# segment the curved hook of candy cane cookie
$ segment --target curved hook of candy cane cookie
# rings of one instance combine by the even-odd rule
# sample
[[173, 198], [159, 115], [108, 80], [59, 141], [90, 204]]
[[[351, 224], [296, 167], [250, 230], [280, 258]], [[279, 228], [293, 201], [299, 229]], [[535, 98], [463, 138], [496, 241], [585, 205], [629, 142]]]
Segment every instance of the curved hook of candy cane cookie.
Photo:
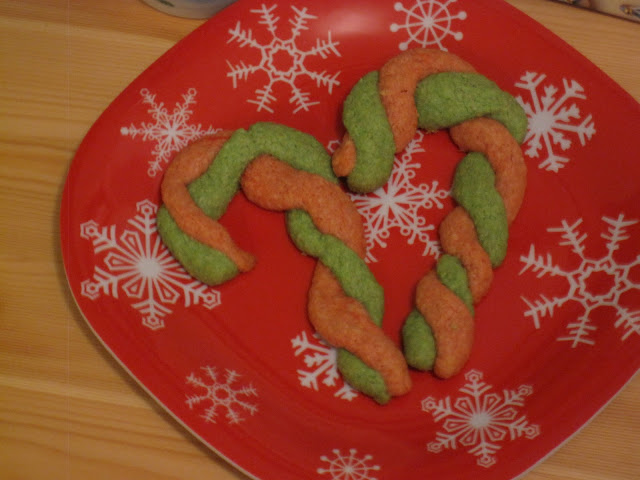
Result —
[[452, 139], [461, 150], [470, 152], [457, 167], [451, 194], [459, 205], [445, 217], [439, 228], [440, 240], [444, 254], [433, 269], [418, 284], [416, 290], [416, 306], [402, 326], [405, 355], [410, 366], [424, 370], [433, 369], [437, 376], [446, 378], [456, 374], [465, 364], [470, 354], [474, 330], [473, 307], [487, 292], [493, 279], [493, 269], [502, 263], [506, 252], [509, 225], [515, 217], [521, 205], [526, 185], [526, 168], [520, 146], [527, 129], [527, 118], [517, 101], [487, 78], [475, 72], [471, 65], [452, 54], [435, 50], [416, 49], [404, 52], [388, 61], [380, 70], [364, 76], [353, 88], [344, 104], [343, 119], [347, 132], [331, 162], [337, 175], [346, 177], [349, 188], [358, 192], [369, 192], [383, 185], [389, 179], [395, 153], [404, 149], [420, 127], [428, 132], [449, 128]]
[[217, 222], [240, 187], [249, 200], [266, 209], [286, 212], [288, 233], [300, 250], [318, 259], [309, 292], [308, 312], [311, 323], [319, 334], [332, 345], [338, 347], [338, 367], [346, 382], [384, 404], [391, 396], [406, 394], [411, 385], [406, 362], [402, 353], [380, 328], [383, 314], [383, 291], [364, 262], [366, 245], [361, 218], [348, 196], [341, 189], [331, 169], [329, 156], [321, 145], [312, 137], [296, 130], [272, 123], [257, 123], [247, 130], [224, 133], [196, 141], [177, 155], [167, 170], [162, 185], [164, 206], [158, 211], [158, 230], [165, 244], [190, 274], [208, 284], [219, 284], [253, 267], [254, 257], [237, 247], [226, 230]]

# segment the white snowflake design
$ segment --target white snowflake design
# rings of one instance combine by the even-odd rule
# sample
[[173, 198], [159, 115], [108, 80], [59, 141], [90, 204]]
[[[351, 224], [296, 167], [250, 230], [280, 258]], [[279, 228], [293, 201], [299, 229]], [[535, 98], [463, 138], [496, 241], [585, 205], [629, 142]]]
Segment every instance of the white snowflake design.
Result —
[[539, 435], [540, 427], [534, 424], [530, 424], [525, 415], [519, 415], [519, 409], [524, 406], [525, 398], [534, 393], [530, 385], [521, 385], [515, 390], [503, 389], [502, 394], [489, 392], [494, 388], [483, 380], [483, 374], [474, 369], [465, 374], [466, 384], [458, 390], [464, 395], [452, 400], [449, 395], [443, 400], [437, 400], [431, 397], [425, 398], [422, 402], [423, 411], [431, 413], [436, 422], [443, 422], [443, 431], [436, 433], [436, 439], [427, 445], [429, 452], [438, 453], [446, 449], [455, 449], [459, 446], [466, 448], [467, 452], [477, 457], [477, 465], [488, 468], [496, 464], [497, 460], [495, 454], [501, 448], [500, 444], [508, 440], [513, 441], [521, 437], [532, 439]]
[[192, 108], [196, 103], [195, 98], [197, 94], [196, 89], [190, 88], [182, 97], [182, 103], [176, 103], [172, 113], [165, 107], [164, 102], [158, 102], [155, 95], [145, 88], [140, 91], [144, 104], [149, 106], [147, 112], [152, 116], [153, 122], [143, 122], [137, 126], [133, 124], [121, 127], [120, 133], [133, 139], [139, 136], [144, 141], [155, 142], [152, 154], [153, 159], [149, 161], [147, 173], [152, 178], [164, 169], [164, 165], [168, 163], [174, 153], [180, 150], [192, 141], [205, 135], [212, 134], [220, 131], [210, 126], [205, 128], [200, 124], [194, 124], [188, 123], [193, 112]]
[[332, 39], [330, 30], [326, 40], [317, 39], [314, 47], [304, 51], [298, 47], [297, 41], [304, 31], [309, 29], [308, 21], [318, 18], [309, 13], [307, 8], [291, 7], [294, 12], [294, 18], [289, 20], [291, 27], [289, 39], [279, 38], [277, 31], [280, 19], [274, 12], [278, 5], [267, 6], [263, 4], [261, 8], [250, 11], [260, 16], [259, 24], [264, 26], [271, 36], [271, 41], [263, 46], [255, 39], [251, 29], [243, 29], [239, 20], [234, 28], [229, 30], [230, 37], [227, 43], [236, 42], [242, 47], [249, 47], [259, 51], [261, 58], [256, 64], [247, 64], [243, 61], [234, 65], [227, 60], [229, 71], [226, 75], [232, 79], [234, 88], [236, 88], [239, 80], [245, 80], [251, 75], [261, 72], [267, 75], [266, 82], [255, 91], [256, 97], [246, 101], [257, 106], [257, 111], [265, 110], [273, 114], [272, 103], [277, 100], [274, 91], [274, 85], [281, 82], [289, 86], [291, 93], [289, 103], [295, 105], [294, 114], [302, 110], [307, 111], [314, 105], [319, 104], [319, 101], [312, 101], [310, 93], [302, 90], [296, 82], [301, 76], [315, 81], [317, 88], [326, 87], [329, 93], [341, 83], [336, 79], [340, 73], [331, 74], [325, 71], [319, 72], [309, 69], [305, 63], [309, 57], [318, 56], [324, 60], [331, 55], [341, 56], [336, 47], [340, 44]]
[[[334, 394], [335, 397], [350, 401], [358, 395], [357, 391], [346, 383], [342, 381], [339, 373], [337, 369], [337, 350], [318, 338], [315, 334], [313, 340], [309, 340], [308, 335], [304, 331], [290, 341], [294, 352], [294, 356], [298, 357], [302, 355], [303, 361], [308, 370], [300, 369], [297, 370], [298, 378], [302, 386], [318, 391], [320, 383], [327, 387], [337, 388]], [[339, 389], [337, 385], [341, 385]]]
[[599, 259], [589, 258], [586, 253], [584, 244], [589, 235], [580, 232], [581, 218], [572, 223], [563, 220], [560, 227], [548, 228], [549, 232], [562, 234], [559, 245], [570, 247], [572, 253], [576, 255], [580, 261], [578, 267], [573, 269], [564, 269], [555, 263], [550, 253], [544, 255], [538, 253], [532, 244], [528, 253], [519, 258], [524, 265], [520, 274], [530, 270], [537, 274], [537, 278], [547, 276], [559, 276], [567, 280], [568, 290], [564, 295], [550, 298], [544, 295], [534, 301], [522, 297], [528, 308], [525, 315], [533, 320], [535, 328], [540, 329], [541, 317], [553, 317], [555, 310], [570, 302], [576, 302], [581, 305], [584, 311], [578, 318], [572, 319], [567, 325], [568, 335], [560, 337], [556, 340], [570, 342], [573, 349], [581, 344], [594, 345], [596, 341], [590, 336], [597, 328], [592, 318], [595, 309], [606, 307], [615, 311], [614, 328], [621, 328], [621, 339], [624, 340], [634, 334], [640, 335], [640, 309], [632, 310], [621, 302], [625, 293], [632, 291], [640, 292], [640, 283], [634, 282], [632, 272], [640, 272], [640, 254], [630, 263], [619, 263], [614, 256], [623, 241], [630, 238], [626, 229], [639, 221], [626, 219], [622, 213], [616, 218], [603, 216], [602, 220], [608, 227], [607, 232], [600, 235], [606, 242], [606, 255]]
[[405, 31], [409, 38], [399, 44], [399, 50], [406, 51], [412, 43], [420, 47], [435, 46], [447, 52], [447, 48], [443, 44], [443, 40], [449, 36], [460, 42], [464, 36], [462, 32], [453, 30], [452, 24], [454, 20], [465, 20], [468, 16], [463, 10], [453, 14], [449, 7], [458, 0], [417, 0], [410, 6], [406, 8], [403, 2], [395, 2], [394, 10], [405, 14], [404, 24], [392, 23], [390, 27], [391, 32]]
[[569, 136], [576, 136], [583, 147], [596, 132], [591, 113], [583, 117], [574, 100], [586, 100], [586, 96], [583, 87], [575, 80], [563, 79], [563, 92], [558, 96], [559, 88], [551, 84], [542, 85], [547, 75], [534, 72], [526, 72], [514, 86], [528, 92], [529, 101], [525, 101], [519, 94], [516, 99], [522, 105], [529, 119], [529, 128], [523, 144], [527, 147], [524, 153], [531, 158], [540, 159], [539, 168], [556, 173], [569, 162], [570, 158], [559, 154], [557, 150], [566, 151], [571, 147], [573, 142]]
[[[368, 194], [348, 193], [365, 221], [365, 232], [367, 243], [366, 262], [378, 262], [373, 252], [377, 247], [386, 248], [388, 239], [392, 231], [396, 230], [407, 239], [407, 244], [412, 245], [417, 241], [424, 245], [423, 256], [432, 255], [437, 258], [440, 254], [439, 241], [431, 236], [435, 231], [435, 225], [427, 223], [423, 214], [425, 210], [434, 208], [443, 209], [442, 201], [450, 195], [448, 190], [440, 188], [437, 180], [433, 180], [430, 185], [425, 183], [414, 185], [416, 171], [421, 165], [419, 160], [414, 160], [414, 155], [425, 151], [422, 147], [424, 132], [418, 131], [415, 137], [400, 155], [395, 157], [391, 178], [384, 186]], [[328, 150], [336, 150], [333, 141]]]
[[247, 401], [245, 397], [258, 397], [257, 390], [252, 386], [235, 386], [236, 382], [240, 376], [237, 372], [227, 369], [223, 377], [219, 373], [216, 367], [206, 366], [201, 368], [204, 372], [205, 378], [192, 373], [187, 377], [186, 384], [205, 391], [201, 394], [188, 395], [186, 402], [191, 410], [197, 405], [208, 404], [202, 416], [207, 422], [215, 423], [220, 411], [224, 411], [226, 420], [230, 424], [237, 424], [245, 420], [243, 413], [254, 415], [258, 410], [258, 406]]
[[348, 453], [343, 455], [339, 449], [332, 449], [332, 458], [325, 455], [320, 456], [321, 461], [325, 462], [328, 466], [319, 467], [316, 472], [321, 475], [328, 474], [332, 480], [377, 480], [377, 477], [372, 476], [374, 472], [380, 471], [380, 466], [370, 463], [374, 458], [370, 455], [358, 456], [357, 449], [351, 448]]
[[209, 310], [220, 304], [220, 296], [218, 292], [195, 280], [182, 268], [162, 243], [156, 232], [156, 216], [157, 206], [147, 199], [136, 204], [137, 215], [127, 221], [132, 228], [125, 229], [118, 236], [117, 225], [101, 226], [92, 219], [80, 225], [80, 237], [91, 241], [95, 255], [106, 253], [102, 260], [104, 267], [96, 265], [91, 279], [84, 280], [81, 284], [82, 295], [96, 301], [103, 294], [118, 299], [121, 291], [133, 302], [132, 307], [142, 314], [142, 324], [150, 329], [155, 330], [163, 328], [165, 317], [172, 312], [168, 307], [182, 300], [186, 308], [199, 303]]

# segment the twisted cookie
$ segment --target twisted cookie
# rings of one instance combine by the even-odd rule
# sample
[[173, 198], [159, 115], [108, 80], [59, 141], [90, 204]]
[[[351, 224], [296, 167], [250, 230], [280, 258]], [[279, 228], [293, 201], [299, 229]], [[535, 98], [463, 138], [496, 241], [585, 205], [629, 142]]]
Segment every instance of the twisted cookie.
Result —
[[411, 386], [407, 365], [402, 353], [380, 328], [383, 314], [383, 292], [363, 260], [366, 246], [361, 218], [348, 196], [344, 193], [331, 169], [329, 156], [315, 139], [297, 130], [271, 123], [257, 123], [247, 130], [238, 130], [200, 139], [178, 153], [166, 171], [161, 189], [164, 204], [157, 213], [158, 233], [171, 252], [191, 275], [208, 284], [220, 284], [253, 267], [256, 259], [238, 247], [224, 227], [218, 221], [240, 187], [249, 200], [266, 209], [286, 212], [287, 229], [293, 241], [301, 251], [318, 259], [309, 291], [308, 311], [310, 320], [317, 332], [332, 345], [338, 347], [338, 367], [345, 380], [380, 403], [386, 403], [392, 396], [405, 394]]
[[457, 166], [451, 193], [458, 204], [442, 221], [439, 232], [443, 253], [435, 268], [420, 280], [416, 288], [414, 309], [406, 319], [402, 332], [405, 356], [409, 365], [422, 370], [433, 370], [438, 377], [447, 378], [459, 372], [470, 355], [474, 334], [473, 307], [487, 292], [492, 281], [493, 269], [501, 264], [506, 254], [509, 224], [514, 220], [522, 202], [526, 185], [526, 168], [520, 146], [527, 130], [527, 117], [515, 99], [485, 77], [476, 73], [471, 65], [454, 55], [437, 50], [418, 49], [405, 52], [389, 60], [380, 70], [364, 76], [353, 88], [344, 104], [343, 119], [347, 132], [331, 160], [335, 174], [346, 178], [349, 189], [358, 192], [370, 192], [386, 183], [390, 175], [395, 153], [404, 149], [414, 136], [417, 128], [433, 131], [448, 127], [453, 141], [462, 151], [469, 152]]
[[[318, 259], [309, 291], [308, 310], [311, 323], [322, 337], [338, 348], [338, 367], [347, 383], [382, 403], [411, 389], [407, 364], [422, 370], [432, 369], [436, 375], [445, 378], [455, 375], [466, 363], [472, 347], [474, 333], [473, 306], [486, 295], [493, 278], [493, 269], [501, 264], [506, 254], [509, 224], [514, 220], [522, 202], [526, 185], [526, 169], [520, 148], [527, 126], [526, 116], [516, 101], [458, 57], [439, 51], [418, 49], [395, 56], [378, 72], [369, 73], [356, 84], [345, 102], [343, 119], [348, 133], [331, 160], [319, 143], [304, 133], [273, 123], [257, 123], [248, 130], [225, 132], [198, 140], [178, 154], [168, 168], [162, 183], [163, 206], [158, 210], [157, 223], [162, 240], [190, 274], [209, 285], [219, 284], [253, 268], [256, 258], [239, 248], [218, 220], [240, 187], [251, 202], [270, 210], [285, 211], [289, 235], [300, 250]], [[390, 175], [395, 153], [405, 149], [419, 127], [431, 131], [448, 128], [454, 143], [467, 154], [457, 166], [451, 193], [458, 204], [442, 221], [439, 231], [443, 253], [435, 267], [420, 280], [415, 291], [415, 306], [402, 328], [404, 356], [380, 328], [383, 314], [383, 291], [364, 262], [365, 242], [361, 218], [335, 176], [345, 177], [350, 190], [367, 193], [385, 184]]]

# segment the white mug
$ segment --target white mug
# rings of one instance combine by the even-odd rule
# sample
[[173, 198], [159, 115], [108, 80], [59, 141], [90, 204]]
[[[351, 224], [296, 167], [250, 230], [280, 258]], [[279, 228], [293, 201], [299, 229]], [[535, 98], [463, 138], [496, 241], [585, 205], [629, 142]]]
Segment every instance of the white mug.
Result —
[[221, 9], [234, 2], [236, 0], [143, 0], [143, 2], [165, 13], [186, 18], [195, 18], [200, 19], [210, 17]]

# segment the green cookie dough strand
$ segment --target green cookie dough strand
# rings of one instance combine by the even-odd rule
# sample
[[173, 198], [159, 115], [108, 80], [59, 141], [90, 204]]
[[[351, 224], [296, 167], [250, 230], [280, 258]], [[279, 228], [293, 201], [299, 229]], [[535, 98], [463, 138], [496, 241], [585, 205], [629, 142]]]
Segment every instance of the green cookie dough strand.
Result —
[[217, 221], [223, 215], [232, 199], [240, 189], [240, 179], [247, 165], [261, 153], [258, 146], [249, 131], [238, 129], [232, 135], [222, 146], [213, 161], [204, 174], [189, 184], [188, 189], [191, 196], [200, 209], [207, 215]]
[[213, 249], [184, 233], [177, 224], [166, 207], [162, 206], [157, 213], [157, 230], [164, 243], [172, 254], [189, 274], [208, 285], [218, 285], [234, 278], [239, 272], [236, 264], [220, 251]]
[[[204, 213], [216, 221], [221, 217], [233, 197], [239, 190], [241, 176], [248, 163], [258, 155], [258, 151], [248, 132], [244, 130], [237, 130], [224, 144], [206, 172], [188, 186], [188, 190], [194, 201]], [[168, 210], [164, 206], [159, 209], [157, 216], [157, 226], [158, 232], [164, 243], [174, 256], [189, 274], [210, 285], [218, 285], [235, 277], [239, 272], [235, 264], [223, 253], [207, 246], [183, 232], [178, 226]]]
[[[414, 96], [419, 116], [418, 126], [428, 131], [444, 129], [474, 118], [487, 117], [502, 123], [520, 144], [524, 140], [527, 129], [527, 116], [514, 97], [502, 90], [492, 81], [477, 73], [446, 72], [430, 75], [418, 83]], [[395, 152], [393, 134], [378, 89], [379, 72], [373, 71], [361, 78], [348, 95], [343, 106], [343, 123], [356, 148], [357, 160], [353, 169], [347, 177], [347, 183], [351, 191], [362, 193], [370, 192], [385, 184], [391, 174]]]
[[288, 231], [296, 247], [305, 253], [316, 258], [331, 270], [338, 280], [346, 295], [356, 299], [363, 305], [376, 325], [381, 327], [384, 310], [384, 294], [383, 290], [364, 261], [358, 255], [335, 236], [328, 234], [324, 234], [316, 228], [310, 215], [305, 211], [296, 209], [287, 212], [286, 218]]
[[[381, 327], [384, 310], [384, 295], [383, 290], [363, 260], [352, 250], [336, 237], [318, 231], [308, 213], [302, 210], [291, 210], [286, 215], [288, 232], [297, 248], [309, 255], [315, 257], [330, 269], [341, 285], [346, 295], [356, 299], [363, 305], [376, 325]], [[344, 349], [338, 349], [337, 364], [344, 379], [353, 387], [371, 397], [379, 403], [383, 404], [389, 401], [390, 397], [383, 379], [379, 373], [365, 364], [356, 356]]]
[[[226, 141], [205, 173], [191, 183], [188, 187], [189, 192], [197, 205], [207, 215], [216, 220], [222, 216], [232, 199], [239, 190], [241, 176], [248, 164], [259, 155], [266, 154], [272, 155], [298, 169], [302, 169], [321, 176], [332, 183], [339, 183], [330, 166], [330, 157], [322, 145], [312, 136], [289, 127], [273, 123], [264, 122], [255, 124], [247, 130], [239, 129]], [[168, 211], [163, 206], [159, 211], [157, 221], [158, 232], [166, 246], [190, 274], [212, 286], [223, 283], [238, 275], [238, 270], [234, 263], [222, 253], [206, 246], [181, 231]]]
[[412, 367], [424, 371], [431, 370], [434, 364], [437, 352], [435, 339], [432, 330], [422, 315], [417, 309], [413, 309], [406, 319], [402, 329], [402, 337], [404, 354], [408, 364]]
[[[489, 163], [482, 154], [474, 152], [465, 156], [457, 167], [452, 190], [452, 196], [469, 214], [474, 222], [480, 243], [487, 252], [494, 267], [501, 264], [506, 254], [508, 235], [508, 226], [502, 198], [495, 189], [495, 175]], [[425, 318], [415, 309], [406, 319], [402, 332], [405, 357], [409, 365], [420, 370], [431, 370], [436, 354], [436, 344], [431, 330]], [[438, 261], [435, 268], [438, 279], [464, 302], [470, 312], [474, 315], [473, 301], [469, 286], [467, 273], [458, 258], [445, 254]]]
[[495, 188], [495, 174], [490, 164], [483, 154], [472, 152], [464, 157], [458, 165], [454, 177], [451, 195], [468, 213], [473, 220], [480, 243], [489, 256], [491, 263], [494, 268], [502, 263], [506, 255], [508, 239], [508, 226], [504, 204], [502, 198]]
[[381, 375], [375, 370], [367, 366], [356, 356], [346, 349], [340, 348], [337, 353], [337, 363], [338, 369], [345, 380], [355, 389], [371, 397], [379, 404], [386, 404], [391, 398], [383, 379]]
[[428, 131], [434, 131], [451, 127], [470, 119], [481, 117], [489, 117], [503, 124], [520, 144], [524, 140], [527, 129], [527, 117], [524, 111], [512, 95], [502, 90], [493, 82], [487, 78], [477, 73], [464, 73], [446, 72], [428, 76], [418, 84], [414, 97], [419, 115], [418, 126]]
[[375, 71], [364, 76], [353, 88], [344, 102], [343, 111], [343, 122], [356, 147], [358, 159], [354, 169], [347, 177], [348, 188], [354, 192], [367, 193], [385, 184], [391, 174], [395, 152], [395, 145], [392, 132], [378, 90], [378, 83], [379, 73]]
[[323, 145], [313, 136], [290, 127], [275, 123], [261, 122], [251, 126], [248, 131], [257, 146], [260, 154], [269, 154], [299, 170], [303, 170], [320, 176], [331, 183], [338, 184], [338, 180], [331, 167], [330, 156]]
[[[524, 140], [528, 125], [527, 117], [523, 109], [511, 95], [501, 90], [494, 82], [479, 74], [446, 72], [428, 76], [418, 84], [414, 96], [419, 117], [418, 124], [420, 128], [431, 131], [449, 128], [474, 118], [485, 117], [495, 120], [504, 125], [519, 144]], [[503, 199], [495, 188], [495, 173], [486, 158], [481, 153], [473, 152], [464, 157], [457, 167], [452, 189], [452, 196], [467, 212], [474, 223], [479, 242], [487, 253], [494, 269], [502, 263], [506, 255], [508, 239], [508, 224]], [[423, 316], [416, 310], [407, 319], [403, 328], [405, 356], [410, 365], [421, 370], [431, 370], [435, 361], [436, 344], [429, 326]], [[464, 302], [470, 312], [474, 315], [473, 301], [466, 271], [458, 259], [450, 255], [443, 255], [435, 266], [438, 279]]]
[[295, 129], [278, 124], [264, 122], [255, 124], [247, 130], [239, 129], [226, 141], [205, 173], [189, 185], [189, 191], [197, 205], [209, 216], [216, 220], [220, 218], [239, 189], [241, 176], [248, 164], [259, 155], [269, 154], [300, 170], [304, 170], [321, 176], [332, 183], [339, 183], [330, 166], [330, 157], [322, 145], [313, 137]]
[[[480, 74], [472, 72], [473, 68], [453, 55], [416, 49], [399, 55], [397, 61], [393, 59], [382, 68], [383, 86], [379, 87], [380, 74], [373, 72], [365, 76], [354, 86], [345, 103], [343, 120], [347, 133], [343, 145], [334, 155], [336, 171], [347, 176], [348, 187], [357, 192], [369, 192], [383, 186], [390, 177], [395, 153], [394, 130], [402, 145], [415, 124], [398, 110], [413, 98], [418, 115], [417, 127], [429, 132], [451, 128], [478, 118], [488, 118], [501, 124], [520, 145], [524, 140], [528, 126], [527, 116], [515, 98], [499, 88], [497, 84]], [[457, 167], [452, 189], [452, 196], [471, 218], [480, 244], [487, 253], [492, 267], [498, 267], [505, 258], [508, 239], [508, 222], [503, 198], [495, 187], [495, 173], [486, 158], [480, 152], [470, 152]], [[445, 376], [460, 370], [466, 348], [460, 355], [452, 354], [442, 362], [436, 361], [435, 335], [449, 339], [456, 338], [467, 346], [473, 334], [472, 319], [474, 308], [467, 272], [460, 259], [452, 255], [442, 255], [435, 268], [435, 278], [465, 304], [470, 314], [460, 310], [456, 312], [463, 327], [457, 337], [445, 328], [435, 324], [431, 327], [417, 308], [407, 317], [403, 330], [405, 356], [409, 364], [421, 369], [431, 369], [435, 362], [435, 371]], [[480, 274], [474, 286], [474, 295], [483, 296], [486, 287], [480, 288], [479, 283], [487, 277]], [[478, 132], [492, 123], [473, 122], [468, 131]], [[436, 291], [431, 276], [423, 285], [432, 296]], [[422, 297], [421, 311], [429, 299]], [[449, 241], [452, 251], [461, 251]], [[393, 126], [387, 117], [388, 108]], [[481, 267], [485, 270], [484, 258]]]
[[440, 281], [460, 298], [468, 308], [472, 315], [474, 315], [473, 299], [469, 288], [467, 272], [458, 258], [449, 254], [445, 254], [440, 257], [436, 265], [436, 273]]
[[[209, 216], [216, 220], [221, 217], [240, 187], [240, 179], [248, 164], [259, 155], [269, 154], [289, 164], [295, 168], [319, 175], [331, 183], [339, 183], [330, 166], [330, 158], [322, 145], [309, 135], [281, 125], [270, 123], [257, 123], [247, 130], [238, 130], [226, 141], [205, 173], [188, 186], [189, 192], [197, 205]], [[302, 210], [291, 210], [286, 214], [288, 231], [296, 246], [303, 252], [316, 258], [329, 268], [338, 280], [346, 294], [361, 302], [376, 325], [381, 326], [384, 308], [384, 295], [382, 289], [363, 260], [352, 250], [336, 237], [321, 233], [315, 226], [309, 214]], [[215, 285], [229, 280], [239, 273], [234, 263], [224, 254], [203, 244], [182, 232], [166, 208], [162, 207], [158, 210], [157, 223], [159, 233], [167, 247], [190, 274], [208, 284]], [[338, 349], [338, 367], [345, 381], [380, 403], [386, 403], [391, 398], [381, 375], [345, 349]]]

